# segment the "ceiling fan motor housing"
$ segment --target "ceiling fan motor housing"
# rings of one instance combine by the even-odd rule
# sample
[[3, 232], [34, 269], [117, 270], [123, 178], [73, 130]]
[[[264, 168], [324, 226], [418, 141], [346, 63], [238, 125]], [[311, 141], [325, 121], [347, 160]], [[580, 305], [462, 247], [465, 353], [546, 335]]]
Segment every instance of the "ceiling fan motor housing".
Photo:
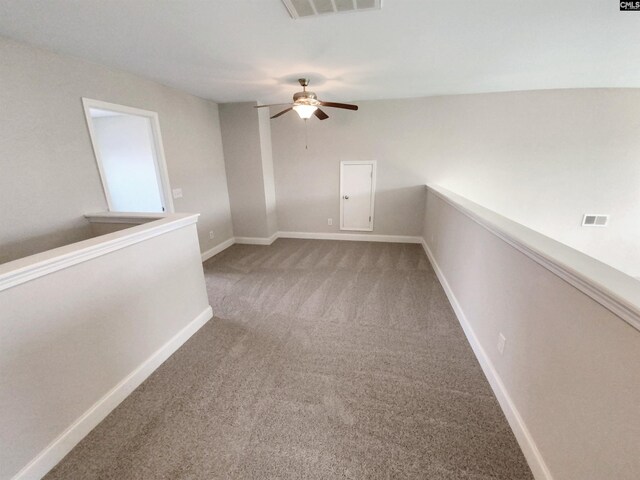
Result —
[[295, 104], [300, 105], [316, 105], [316, 106], [320, 104], [315, 93], [308, 91], [301, 91], [303, 92], [298, 92], [293, 95], [293, 100]]

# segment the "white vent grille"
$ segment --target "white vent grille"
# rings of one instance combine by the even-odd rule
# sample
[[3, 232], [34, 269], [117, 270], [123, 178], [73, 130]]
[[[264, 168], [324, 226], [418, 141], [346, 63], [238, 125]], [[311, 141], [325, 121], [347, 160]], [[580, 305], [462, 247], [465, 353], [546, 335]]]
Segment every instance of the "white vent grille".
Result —
[[293, 19], [331, 14], [363, 11], [380, 10], [382, 0], [282, 0]]
[[597, 227], [604, 227], [608, 225], [609, 215], [591, 214], [585, 214], [582, 222], [582, 226]]

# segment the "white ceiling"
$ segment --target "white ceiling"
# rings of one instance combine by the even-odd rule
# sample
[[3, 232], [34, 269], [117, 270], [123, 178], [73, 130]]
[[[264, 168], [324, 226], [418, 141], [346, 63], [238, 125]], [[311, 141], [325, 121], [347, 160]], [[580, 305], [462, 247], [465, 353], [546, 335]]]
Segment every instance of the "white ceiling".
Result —
[[219, 102], [242, 101], [285, 102], [297, 89], [296, 77], [309, 76], [320, 99], [338, 101], [409, 97], [460, 93], [578, 87], [640, 87], [640, 12], [619, 12], [618, 0], [384, 0], [381, 11], [339, 14], [293, 21], [280, 0], [0, 0], [0, 34], [19, 40], [123, 69]]

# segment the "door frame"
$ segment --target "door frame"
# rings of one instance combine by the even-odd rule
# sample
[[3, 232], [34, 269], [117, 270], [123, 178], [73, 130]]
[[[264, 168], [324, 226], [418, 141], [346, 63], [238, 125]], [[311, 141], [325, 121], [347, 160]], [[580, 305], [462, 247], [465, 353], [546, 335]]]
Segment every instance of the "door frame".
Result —
[[[376, 179], [377, 161], [373, 160], [368, 161], [340, 161], [340, 230], [351, 231], [373, 231], [374, 227], [374, 209], [375, 201]], [[344, 165], [372, 165], [371, 187], [370, 208], [371, 221], [369, 223], [369, 228], [345, 228], [343, 222], [344, 195], [343, 188]]]
[[111, 197], [107, 183], [103, 164], [97, 142], [97, 138], [92, 121], [90, 110], [92, 108], [114, 111], [120, 113], [145, 117], [149, 119], [152, 131], [154, 155], [158, 178], [164, 210], [164, 213], [171, 213], [175, 212], [164, 151], [159, 121], [158, 113], [133, 107], [82, 97], [83, 106], [88, 129], [106, 200], [109, 211], [113, 211]]

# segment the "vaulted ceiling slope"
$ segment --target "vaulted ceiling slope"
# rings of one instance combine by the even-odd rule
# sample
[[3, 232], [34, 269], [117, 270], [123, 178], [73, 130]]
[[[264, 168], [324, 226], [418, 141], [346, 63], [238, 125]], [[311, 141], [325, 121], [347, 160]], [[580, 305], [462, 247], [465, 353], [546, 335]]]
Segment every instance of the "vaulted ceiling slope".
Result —
[[640, 87], [640, 12], [620, 12], [618, 0], [384, 0], [379, 11], [337, 14], [293, 20], [280, 0], [0, 0], [0, 35], [129, 71], [219, 102], [259, 100], [268, 103], [288, 100], [299, 76], [311, 77], [313, 89], [336, 101], [411, 97], [448, 94], [577, 87]]

